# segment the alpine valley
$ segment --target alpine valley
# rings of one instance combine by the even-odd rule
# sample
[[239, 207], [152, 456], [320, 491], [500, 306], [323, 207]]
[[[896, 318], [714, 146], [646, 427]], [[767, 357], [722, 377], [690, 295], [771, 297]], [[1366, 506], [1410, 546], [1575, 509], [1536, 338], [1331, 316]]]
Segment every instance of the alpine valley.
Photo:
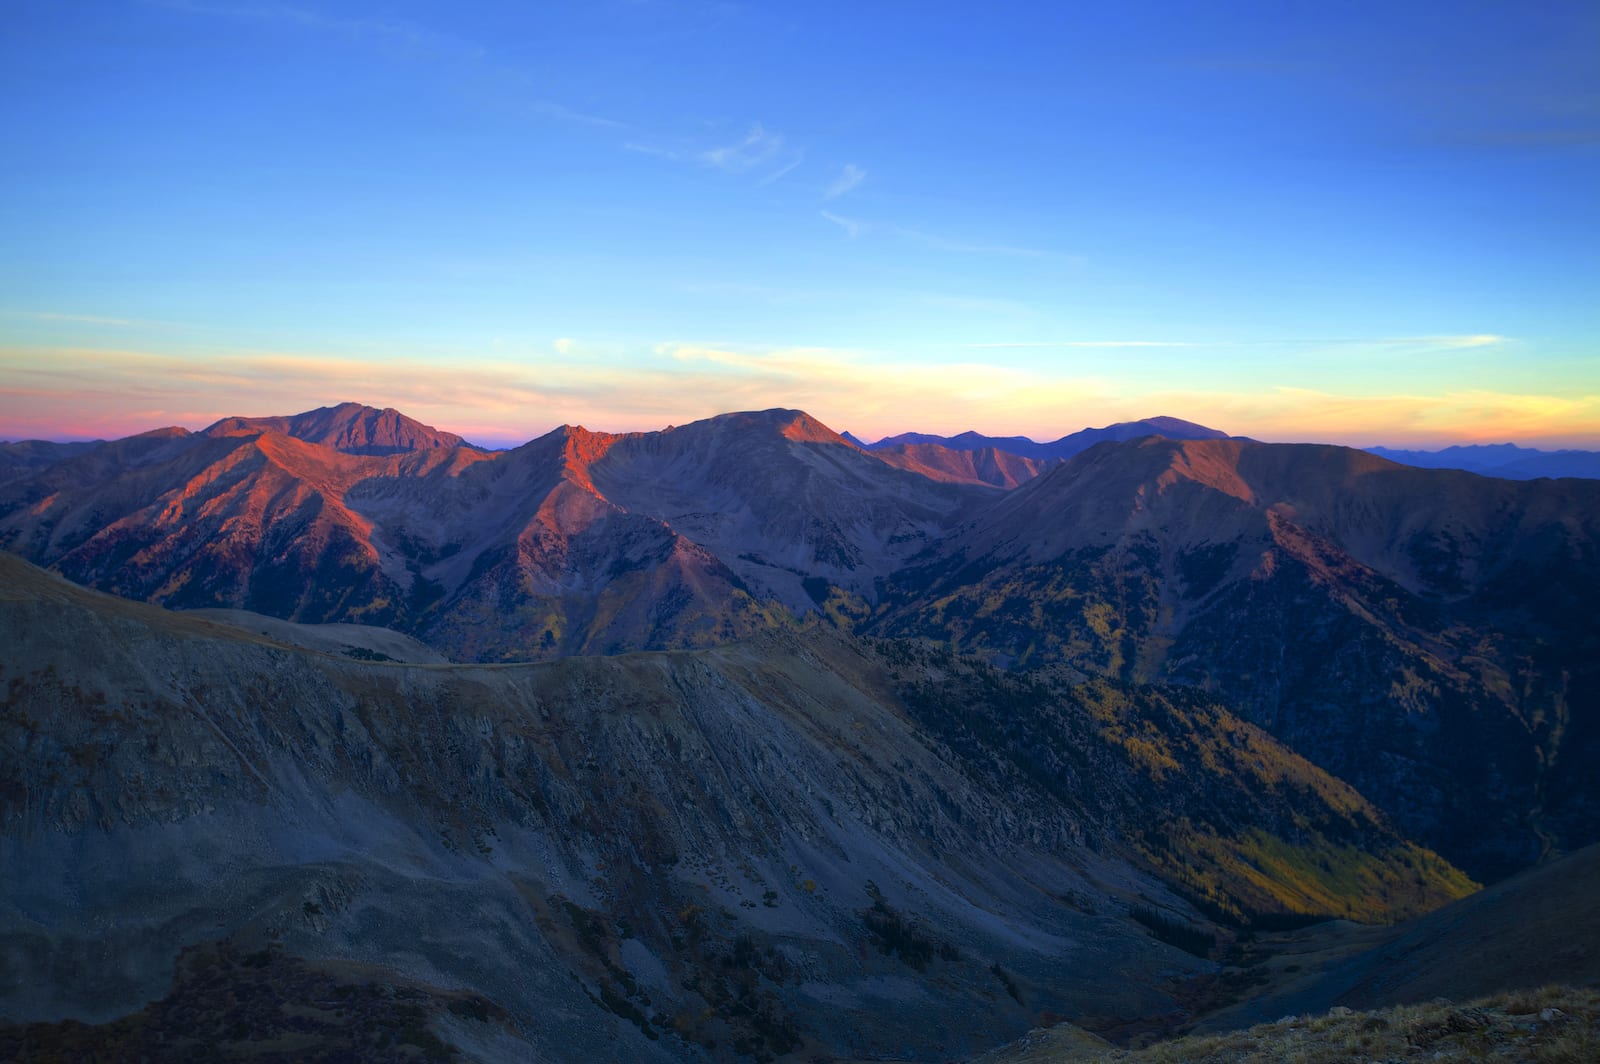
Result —
[[[978, 1056], [1041, 1026], [1125, 1045], [1268, 1018], [1251, 1001], [1331, 1003], [1358, 981], [1362, 1008], [1417, 1000], [1454, 927], [1490, 928], [1506, 957], [1450, 992], [1481, 995], [1546, 981], [1600, 983], [1595, 890], [1600, 817], [1600, 480], [1499, 478], [1405, 465], [1347, 447], [1258, 443], [1169, 417], [1079, 432], [1056, 441], [908, 435], [866, 446], [793, 409], [729, 414], [655, 432], [614, 435], [566, 426], [512, 450], [485, 451], [398, 413], [348, 403], [290, 417], [228, 418], [198, 433], [172, 427], [110, 442], [0, 444], [0, 999], [0, 1059], [942, 1060]], [[1560, 932], [1532, 917], [1563, 897]], [[1417, 972], [1378, 978], [1404, 952]], [[1282, 963], [1314, 939], [1317, 961]]]

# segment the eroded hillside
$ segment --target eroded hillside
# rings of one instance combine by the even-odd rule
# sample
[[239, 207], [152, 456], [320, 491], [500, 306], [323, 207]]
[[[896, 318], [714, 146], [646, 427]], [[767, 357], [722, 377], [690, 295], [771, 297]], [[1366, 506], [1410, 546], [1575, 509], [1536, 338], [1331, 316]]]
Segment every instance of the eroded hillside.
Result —
[[[1307, 869], [1359, 845], [1366, 916], [1393, 917], [1431, 907], [1470, 887], [1448, 866], [1397, 837], [1361, 798], [1219, 711], [1173, 706], [1198, 749], [1243, 751], [1235, 762], [1201, 760], [1178, 779], [1129, 735], [1155, 707], [1104, 687], [1027, 689], [987, 668], [907, 645], [867, 646], [826, 634], [769, 636], [712, 650], [573, 659], [531, 666], [419, 666], [368, 662], [296, 649], [243, 629], [91, 593], [8, 558], [0, 614], [6, 648], [2, 778], [7, 1020], [113, 1019], [169, 992], [178, 950], [191, 946], [378, 964], [397, 985], [469, 990], [498, 1010], [472, 1038], [509, 1040], [560, 1057], [623, 1046], [639, 1058], [872, 1052], [967, 1053], [1017, 1035], [1044, 1014], [1108, 1021], [1172, 1008], [1166, 977], [1211, 962], [1162, 943], [1150, 929], [1182, 925], [1202, 936], [1219, 934], [1189, 900], [1207, 897], [1187, 869], [1215, 868], [1216, 848], [1237, 842], [1307, 858], [1263, 870], [1273, 887], [1208, 895], [1238, 913], [1305, 909]], [[1143, 790], [1157, 787], [1195, 832], [1154, 848]], [[1044, 726], [1015, 719], [1019, 698], [1051, 705]], [[967, 691], [956, 720], [928, 691]], [[1263, 762], [1263, 777], [1234, 776], [1244, 760]]]

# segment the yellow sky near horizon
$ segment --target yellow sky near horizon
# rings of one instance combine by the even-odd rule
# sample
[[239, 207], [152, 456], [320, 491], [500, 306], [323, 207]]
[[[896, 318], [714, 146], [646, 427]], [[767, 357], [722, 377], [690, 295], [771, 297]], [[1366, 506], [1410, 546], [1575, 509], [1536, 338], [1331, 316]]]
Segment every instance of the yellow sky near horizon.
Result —
[[1528, 446], [1600, 449], [1600, 388], [1521, 392], [1458, 384], [1440, 374], [1436, 388], [1420, 388], [1414, 377], [1397, 390], [1294, 386], [1263, 381], [1255, 388], [1204, 387], [1157, 372], [1131, 373], [1115, 351], [1104, 354], [1098, 372], [993, 364], [978, 350], [962, 361], [923, 363], [860, 352], [812, 348], [753, 351], [668, 342], [626, 365], [584, 354], [580, 345], [561, 339], [533, 357], [432, 360], [242, 352], [213, 356], [92, 348], [3, 347], [0, 356], [0, 439], [116, 437], [174, 424], [196, 429], [227, 415], [287, 414], [349, 400], [396, 409], [439, 428], [494, 445], [516, 444], [567, 423], [605, 431], [651, 430], [728, 412], [781, 406], [803, 409], [829, 426], [869, 440], [904, 431], [952, 434], [967, 430], [1048, 440], [1088, 427], [1166, 414], [1267, 441], [1434, 447], [1458, 443], [1518, 443]]

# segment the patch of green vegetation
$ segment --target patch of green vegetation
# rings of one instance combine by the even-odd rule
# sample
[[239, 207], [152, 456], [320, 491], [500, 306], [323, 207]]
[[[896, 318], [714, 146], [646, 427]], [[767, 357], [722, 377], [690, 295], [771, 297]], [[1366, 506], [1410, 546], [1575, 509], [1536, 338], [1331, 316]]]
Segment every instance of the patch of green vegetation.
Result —
[[1137, 906], [1130, 910], [1130, 917], [1153, 932], [1158, 939], [1202, 959], [1208, 959], [1216, 944], [1214, 936], [1191, 925], [1185, 921], [1168, 918], [1151, 907]]
[[882, 954], [898, 956], [900, 960], [918, 971], [924, 971], [936, 955], [943, 961], [956, 962], [961, 960], [960, 950], [949, 942], [927, 933], [915, 918], [906, 916], [888, 904], [876, 884], [869, 880], [866, 885], [866, 891], [873, 901], [871, 908], [863, 912], [863, 921]]
[[374, 662], [395, 662], [397, 659], [378, 651], [368, 648], [346, 645], [341, 651], [344, 656], [353, 659]]
[[1009, 995], [1020, 1005], [1024, 1004], [1019, 988], [1012, 976], [996, 961], [989, 970], [1004, 987]]

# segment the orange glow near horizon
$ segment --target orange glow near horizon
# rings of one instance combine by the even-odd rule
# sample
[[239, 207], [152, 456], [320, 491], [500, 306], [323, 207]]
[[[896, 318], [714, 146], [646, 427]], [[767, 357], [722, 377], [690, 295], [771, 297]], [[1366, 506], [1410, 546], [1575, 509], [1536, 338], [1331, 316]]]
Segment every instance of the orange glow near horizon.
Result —
[[1470, 389], [1361, 396], [1311, 388], [1265, 387], [1255, 391], [1141, 386], [1118, 375], [1075, 376], [967, 361], [930, 366], [867, 358], [853, 353], [810, 348], [752, 353], [666, 344], [638, 365], [615, 367], [568, 356], [524, 362], [477, 360], [448, 366], [260, 353], [205, 359], [109, 350], [0, 350], [0, 438], [113, 438], [173, 425], [196, 430], [227, 416], [283, 415], [346, 401], [393, 407], [418, 420], [492, 446], [516, 445], [566, 423], [612, 432], [652, 430], [733, 411], [781, 406], [803, 409], [830, 427], [869, 440], [907, 431], [953, 435], [967, 430], [1048, 441], [1087, 427], [1166, 414], [1261, 440], [1434, 448], [1460, 443], [1514, 443], [1545, 448], [1600, 449], [1600, 394], [1550, 395]]

